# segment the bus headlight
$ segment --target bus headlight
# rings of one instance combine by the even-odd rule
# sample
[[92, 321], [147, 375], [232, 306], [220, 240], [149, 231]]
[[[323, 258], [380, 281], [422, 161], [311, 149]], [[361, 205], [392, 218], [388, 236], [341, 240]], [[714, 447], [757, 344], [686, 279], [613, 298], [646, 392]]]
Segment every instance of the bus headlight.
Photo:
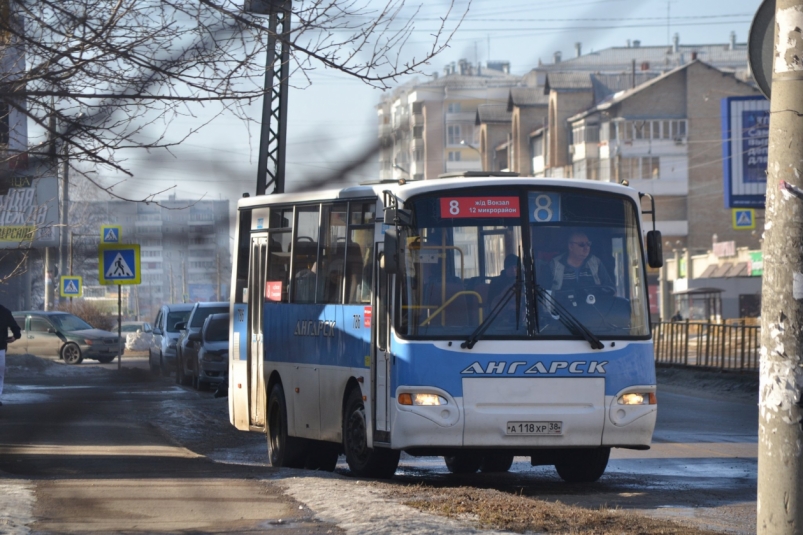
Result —
[[447, 405], [448, 401], [443, 397], [436, 394], [424, 393], [403, 393], [398, 395], [398, 404], [412, 406], [432, 406]]
[[657, 404], [657, 398], [655, 393], [627, 393], [620, 396], [617, 401], [621, 405], [653, 405]]

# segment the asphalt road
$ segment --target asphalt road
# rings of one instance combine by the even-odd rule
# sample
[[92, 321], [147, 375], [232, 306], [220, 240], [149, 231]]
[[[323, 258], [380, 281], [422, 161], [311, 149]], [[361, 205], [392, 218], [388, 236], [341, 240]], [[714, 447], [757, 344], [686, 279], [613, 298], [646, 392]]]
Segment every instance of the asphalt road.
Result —
[[[127, 355], [120, 373], [116, 363], [101, 365], [89, 361], [75, 368], [26, 357], [27, 366], [10, 366], [0, 414], [0, 533], [79, 533], [106, 532], [133, 533], [275, 533], [383, 532], [382, 517], [372, 521], [370, 529], [358, 521], [380, 499], [376, 492], [360, 494], [360, 481], [351, 478], [342, 457], [335, 475], [268, 468], [263, 436], [236, 431], [227, 423], [226, 401], [173, 384], [173, 379], [150, 376], [145, 357]], [[563, 484], [551, 467], [530, 467], [527, 458], [517, 458], [510, 474], [455, 477], [447, 472], [441, 458], [404, 458], [390, 486], [426, 483], [436, 486], [473, 486], [595, 508], [603, 506], [632, 510], [650, 515], [680, 519], [702, 527], [745, 533], [754, 533], [756, 493], [757, 405], [746, 395], [729, 395], [685, 375], [659, 387], [658, 423], [651, 451], [614, 450], [606, 475], [596, 484], [575, 486]], [[429, 519], [422, 528], [421, 514], [410, 515], [419, 523], [398, 526], [402, 508], [396, 508], [396, 524], [383, 526], [387, 530], [426, 533], [466, 532], [472, 529]], [[335, 493], [348, 503], [335, 506]]]

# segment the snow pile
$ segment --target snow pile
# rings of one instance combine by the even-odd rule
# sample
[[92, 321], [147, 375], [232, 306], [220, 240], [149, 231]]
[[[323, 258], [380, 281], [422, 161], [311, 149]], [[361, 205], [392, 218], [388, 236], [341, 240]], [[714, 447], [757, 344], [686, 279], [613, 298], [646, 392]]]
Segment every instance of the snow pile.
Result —
[[150, 333], [145, 333], [139, 330], [135, 333], [130, 333], [126, 335], [125, 349], [131, 351], [147, 351], [151, 345], [153, 340], [153, 335]]

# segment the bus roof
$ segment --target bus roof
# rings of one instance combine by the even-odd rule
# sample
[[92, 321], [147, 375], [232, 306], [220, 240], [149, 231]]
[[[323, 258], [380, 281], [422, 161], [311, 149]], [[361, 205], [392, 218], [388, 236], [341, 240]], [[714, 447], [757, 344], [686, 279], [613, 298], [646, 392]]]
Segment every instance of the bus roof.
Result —
[[571, 188], [592, 190], [628, 196], [638, 202], [638, 192], [633, 188], [619, 184], [581, 179], [541, 178], [503, 178], [497, 177], [467, 178], [461, 177], [428, 180], [408, 181], [401, 183], [396, 181], [367, 185], [349, 186], [339, 189], [335, 189], [278, 194], [242, 198], [238, 202], [238, 209], [290, 203], [355, 199], [377, 197], [381, 202], [384, 191], [390, 191], [403, 201], [419, 194], [471, 187], [488, 186], [537, 186]]

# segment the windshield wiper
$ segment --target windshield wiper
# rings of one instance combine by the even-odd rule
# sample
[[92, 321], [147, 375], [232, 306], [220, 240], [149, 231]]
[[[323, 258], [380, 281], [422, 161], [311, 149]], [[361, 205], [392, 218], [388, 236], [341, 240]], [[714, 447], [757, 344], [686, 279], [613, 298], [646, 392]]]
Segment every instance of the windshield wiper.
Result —
[[581, 322], [565, 307], [554, 298], [540, 285], [535, 285], [535, 291], [537, 296], [545, 305], [548, 309], [556, 311], [559, 319], [566, 327], [579, 333], [590, 345], [592, 349], [600, 350], [604, 348], [604, 344]]
[[507, 304], [513, 296], [515, 291], [517, 298], [516, 323], [517, 331], [519, 327], [519, 316], [520, 298], [519, 294], [522, 284], [521, 274], [519, 273], [515, 282], [508, 288], [488, 315], [472, 333], [467, 340], [461, 344], [461, 348], [468, 349], [472, 349], [482, 335], [490, 326]]

